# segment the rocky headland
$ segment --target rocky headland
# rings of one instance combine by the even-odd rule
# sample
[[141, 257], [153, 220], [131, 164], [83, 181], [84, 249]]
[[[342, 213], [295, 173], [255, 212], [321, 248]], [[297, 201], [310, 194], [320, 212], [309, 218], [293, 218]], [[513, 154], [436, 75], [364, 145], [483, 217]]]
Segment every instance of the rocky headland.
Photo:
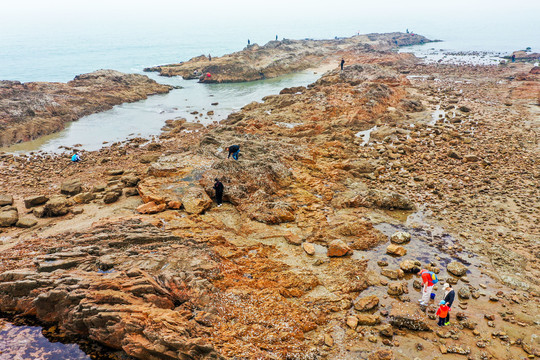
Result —
[[332, 62], [337, 63], [344, 56], [371, 53], [388, 50], [402, 46], [407, 46], [433, 42], [421, 35], [409, 33], [386, 33], [382, 34], [369, 34], [330, 40], [291, 40], [271, 41], [262, 46], [255, 44], [249, 45], [241, 51], [219, 57], [209, 57], [202, 55], [185, 62], [146, 68], [145, 71], [156, 71], [163, 76], [181, 76], [185, 79], [197, 79], [201, 82], [210, 83], [220, 83], [252, 81], [275, 77], [316, 67]]
[[[540, 357], [539, 328], [539, 167], [540, 75], [538, 69], [524, 63], [493, 66], [462, 66], [420, 63], [409, 54], [352, 50], [342, 52], [348, 61], [343, 71], [332, 69], [308, 87], [289, 88], [246, 106], [223, 122], [205, 127], [180, 120], [168, 121], [159, 140], [134, 139], [92, 152], [83, 152], [84, 164], [67, 164], [64, 156], [39, 153], [23, 156], [1, 155], [0, 231], [0, 312], [33, 316], [68, 333], [82, 335], [140, 359], [516, 359]], [[436, 327], [435, 313], [444, 281], [453, 284], [456, 294], [449, 327]], [[421, 285], [414, 272], [425, 267], [439, 275], [435, 301], [426, 307], [418, 305]], [[224, 205], [218, 208], [212, 199], [214, 177], [225, 184]], [[240, 160], [227, 159], [226, 146], [240, 144]]]
[[0, 146], [5, 146], [15, 143], [35, 139], [41, 136], [62, 130], [68, 122], [76, 120], [84, 116], [111, 109], [114, 105], [146, 99], [149, 95], [166, 93], [172, 89], [170, 86], [159, 84], [146, 76], [137, 74], [126, 74], [112, 70], [99, 70], [91, 73], [79, 75], [72, 80], [66, 83], [33, 82], [23, 83], [16, 81], [0, 81]]

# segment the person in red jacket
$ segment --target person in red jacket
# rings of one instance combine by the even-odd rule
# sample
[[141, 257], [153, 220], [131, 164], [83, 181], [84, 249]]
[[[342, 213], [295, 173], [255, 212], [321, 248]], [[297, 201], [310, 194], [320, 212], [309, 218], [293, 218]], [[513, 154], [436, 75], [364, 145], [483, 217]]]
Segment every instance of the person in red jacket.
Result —
[[438, 326], [443, 326], [445, 325], [445, 321], [448, 314], [449, 308], [444, 300], [441, 300], [440, 302], [440, 306], [437, 311], [435, 315], [439, 316]]
[[418, 301], [420, 301], [420, 305], [425, 306], [427, 306], [429, 301], [430, 297], [434, 284], [431, 275], [426, 269], [421, 269], [418, 273], [421, 277], [423, 285], [422, 288], [422, 298]]

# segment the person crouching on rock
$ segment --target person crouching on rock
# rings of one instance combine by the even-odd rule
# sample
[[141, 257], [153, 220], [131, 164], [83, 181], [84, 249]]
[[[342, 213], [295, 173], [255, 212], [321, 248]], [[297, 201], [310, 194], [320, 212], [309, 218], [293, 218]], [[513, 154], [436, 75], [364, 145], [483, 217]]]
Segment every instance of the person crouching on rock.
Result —
[[229, 147], [227, 147], [228, 153], [228, 157], [229, 159], [232, 154], [233, 159], [238, 160], [238, 158], [240, 150], [240, 146], [238, 145], [233, 145]]
[[443, 326], [445, 325], [445, 321], [449, 311], [449, 308], [444, 300], [441, 300], [440, 302], [440, 306], [437, 311], [435, 315], [439, 316], [438, 326]]
[[432, 278], [431, 274], [425, 269], [423, 269], [418, 272], [419, 277], [420, 276], [421, 276], [423, 285], [422, 292], [422, 298], [418, 301], [420, 301], [420, 305], [427, 306], [429, 301], [434, 284]]
[[222, 200], [223, 196], [224, 186], [217, 178], [215, 178], [215, 182], [213, 187], [215, 191], [216, 199], [218, 206], [219, 208], [222, 204]]
[[81, 160], [81, 159], [78, 153], [76, 152], [75, 151], [71, 158], [71, 161], [74, 162], [80, 162]]
[[445, 320], [444, 325], [449, 325], [450, 314], [449, 312], [455, 298], [455, 293], [453, 289], [450, 284], [446, 283], [445, 283], [443, 287], [445, 291], [445, 295], [444, 300], [445, 301], [449, 311]]

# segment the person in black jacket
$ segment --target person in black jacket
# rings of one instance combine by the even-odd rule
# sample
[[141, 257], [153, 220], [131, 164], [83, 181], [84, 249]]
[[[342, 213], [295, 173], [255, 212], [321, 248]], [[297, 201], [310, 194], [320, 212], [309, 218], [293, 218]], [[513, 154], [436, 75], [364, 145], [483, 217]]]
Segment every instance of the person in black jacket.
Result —
[[215, 181], [213, 188], [214, 188], [216, 196], [216, 201], [218, 205], [218, 207], [222, 205], [222, 201], [224, 188], [223, 184], [216, 178]]
[[240, 146], [238, 145], [233, 145], [226, 148], [226, 149], [228, 152], [228, 157], [229, 159], [232, 154], [233, 159], [238, 160], [238, 158], [240, 150]]
[[[454, 300], [455, 298], [455, 293], [453, 289], [450, 284], [446, 283], [445, 283], [443, 287], [445, 291], [445, 295], [444, 300], [446, 304], [449, 308], [451, 308]], [[444, 322], [444, 325], [449, 325], [450, 314], [450, 310]]]

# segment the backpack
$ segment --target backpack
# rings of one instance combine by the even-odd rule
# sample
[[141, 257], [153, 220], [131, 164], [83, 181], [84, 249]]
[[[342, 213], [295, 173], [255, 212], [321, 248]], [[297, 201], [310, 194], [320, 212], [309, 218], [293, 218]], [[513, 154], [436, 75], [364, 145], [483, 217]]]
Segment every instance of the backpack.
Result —
[[433, 284], [439, 283], [437, 282], [439, 281], [437, 276], [436, 274], [432, 272], [427, 272], [430, 274], [432, 281]]

